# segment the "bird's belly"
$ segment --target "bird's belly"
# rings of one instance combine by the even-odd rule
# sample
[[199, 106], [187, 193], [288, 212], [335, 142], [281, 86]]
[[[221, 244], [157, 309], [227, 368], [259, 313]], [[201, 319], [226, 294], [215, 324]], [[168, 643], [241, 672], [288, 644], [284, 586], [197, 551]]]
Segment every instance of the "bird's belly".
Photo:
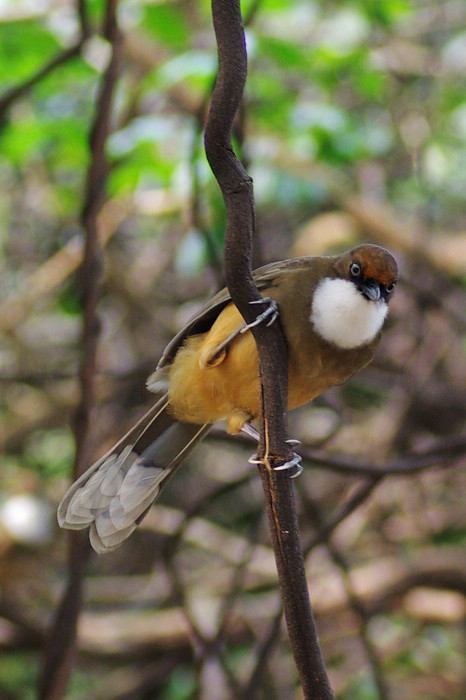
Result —
[[170, 371], [169, 387], [169, 398], [173, 413], [177, 419], [195, 423], [212, 423], [228, 417], [234, 412], [244, 411], [244, 421], [257, 415], [259, 411], [259, 386], [257, 353], [254, 338], [248, 333], [235, 338], [234, 348], [219, 365], [205, 368], [201, 367], [199, 361], [200, 352], [205, 336], [201, 335], [189, 338], [185, 346], [178, 351]]
[[[198, 424], [211, 423], [227, 418], [227, 431], [237, 433], [244, 422], [258, 416], [260, 411], [260, 396], [257, 348], [252, 334], [248, 332], [237, 336], [231, 343], [223, 359], [217, 365], [207, 366], [201, 360], [202, 350], [212, 339], [212, 332], [191, 336], [177, 354], [170, 369], [169, 380], [169, 398], [172, 414], [179, 420]], [[369, 357], [361, 356], [353, 351], [334, 351], [330, 353], [327, 346], [323, 346], [313, 337], [301, 339], [301, 344], [293, 342], [289, 348], [288, 407], [293, 409], [305, 404], [334, 385], [342, 383], [368, 362]], [[303, 343], [313, 351], [302, 352]]]
[[[234, 342], [234, 347], [219, 365], [206, 368], [199, 367], [199, 354], [204, 340], [203, 336], [192, 336], [177, 355], [170, 371], [170, 381], [169, 398], [173, 413], [177, 419], [195, 423], [211, 423], [227, 418], [234, 413], [242, 412], [244, 416], [243, 421], [257, 416], [260, 411], [260, 399], [257, 352], [253, 336], [249, 333], [238, 337]], [[312, 367], [296, 367], [290, 362], [289, 373], [288, 408], [292, 409], [305, 404], [336, 383], [323, 370], [320, 359], [316, 357]]]

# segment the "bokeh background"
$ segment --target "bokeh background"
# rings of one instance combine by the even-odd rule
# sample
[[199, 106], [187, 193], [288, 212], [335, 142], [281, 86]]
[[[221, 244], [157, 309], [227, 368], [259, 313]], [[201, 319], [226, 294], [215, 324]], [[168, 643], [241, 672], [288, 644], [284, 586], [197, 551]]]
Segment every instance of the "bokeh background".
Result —
[[[309, 585], [323, 651], [333, 685], [340, 700], [460, 700], [465, 697], [466, 533], [464, 455], [465, 439], [466, 107], [466, 6], [462, 0], [252, 0], [242, 3], [249, 57], [249, 74], [244, 102], [235, 129], [236, 148], [254, 178], [257, 212], [256, 265], [286, 257], [337, 252], [367, 240], [389, 247], [398, 259], [402, 274], [377, 359], [344, 387], [334, 389], [290, 417], [290, 433], [303, 441], [304, 471], [296, 485]], [[27, 700], [35, 696], [45, 637], [67, 580], [67, 536], [57, 528], [54, 511], [70, 479], [75, 447], [72, 425], [81, 394], [76, 372], [82, 362], [83, 216], [97, 96], [111, 50], [102, 28], [106, 4], [103, 0], [1, 0], [0, 8], [0, 542], [0, 699]], [[254, 446], [225, 436], [220, 425], [170, 484], [136, 533], [116, 553], [90, 559], [79, 631], [77, 662], [66, 697], [74, 700], [261, 698], [285, 700], [301, 697], [283, 623], [259, 477], [246, 461]], [[105, 268], [100, 286], [96, 405], [89, 438], [94, 456], [108, 448], [151, 404], [144, 383], [168, 340], [222, 282], [223, 202], [202, 150], [202, 129], [216, 69], [216, 50], [207, 0], [119, 0], [118, 21], [122, 36], [122, 58], [105, 150], [109, 166], [106, 196], [97, 221]]]

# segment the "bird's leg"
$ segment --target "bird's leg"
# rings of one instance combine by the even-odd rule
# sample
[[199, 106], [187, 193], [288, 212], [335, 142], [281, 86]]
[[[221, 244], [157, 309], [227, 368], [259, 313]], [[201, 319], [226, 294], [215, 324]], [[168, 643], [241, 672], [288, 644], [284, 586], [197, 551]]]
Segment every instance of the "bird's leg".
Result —
[[201, 351], [199, 359], [199, 363], [202, 369], [206, 369], [214, 367], [223, 362], [229, 345], [239, 334], [243, 333], [246, 326], [244, 322], [229, 335], [229, 336], [219, 343], [206, 345]]
[[257, 304], [263, 303], [267, 305], [266, 309], [256, 317], [254, 321], [248, 324], [244, 322], [239, 326], [229, 335], [219, 343], [211, 344], [207, 345], [202, 349], [199, 360], [200, 365], [203, 369], [215, 367], [224, 360], [228, 347], [237, 336], [246, 332], [268, 318], [267, 326], [271, 325], [279, 315], [277, 303], [269, 297], [265, 297], [248, 303]]
[[[241, 432], [242, 432], [255, 440], [259, 442], [260, 438], [260, 434], [258, 430], [249, 422], [245, 422], [240, 428]], [[301, 444], [301, 441], [297, 439], [288, 439], [284, 441], [291, 446], [297, 446]]]
[[[279, 471], [291, 469], [295, 469], [296, 473], [292, 474], [289, 478], [295, 478], [300, 475], [304, 468], [300, 465], [301, 460], [301, 456], [293, 451], [292, 459], [274, 468], [275, 471]], [[241, 432], [256, 440], [258, 442], [260, 438], [260, 435], [256, 428], [246, 421], [241, 428]], [[259, 460], [256, 452], [249, 458], [248, 462], [252, 464], [258, 464], [263, 463], [263, 460]], [[287, 439], [285, 442], [291, 446], [296, 446], [300, 444], [300, 441], [295, 439]]]
[[[253, 327], [268, 319], [266, 326], [270, 326], [279, 316], [278, 306], [276, 301], [269, 297], [262, 298], [248, 302], [251, 304], [266, 304], [265, 310], [256, 317], [255, 321], [248, 324], [244, 324], [240, 329], [239, 333], [245, 333]], [[294, 478], [300, 474], [303, 470], [300, 464], [301, 458], [298, 454], [293, 452], [292, 459], [273, 469], [276, 470], [295, 469], [295, 473], [289, 478]], [[258, 442], [260, 438], [259, 432], [248, 421], [241, 426], [241, 431], [254, 439]], [[248, 461], [254, 464], [263, 463], [263, 460], [258, 460], [256, 452]], [[289, 439], [285, 441], [291, 445], [301, 444], [299, 440]]]
[[265, 310], [257, 316], [255, 320], [248, 324], [244, 324], [241, 328], [240, 332], [243, 333], [247, 332], [248, 330], [264, 321], [264, 320], [269, 319], [266, 325], [269, 326], [275, 321], [279, 314], [277, 302], [269, 297], [262, 297], [261, 299], [250, 301], [249, 304], [265, 304], [266, 306]]
[[259, 442], [260, 438], [260, 435], [257, 429], [249, 422], [245, 422], [242, 426], [240, 430], [245, 434], [252, 438], [258, 442]]

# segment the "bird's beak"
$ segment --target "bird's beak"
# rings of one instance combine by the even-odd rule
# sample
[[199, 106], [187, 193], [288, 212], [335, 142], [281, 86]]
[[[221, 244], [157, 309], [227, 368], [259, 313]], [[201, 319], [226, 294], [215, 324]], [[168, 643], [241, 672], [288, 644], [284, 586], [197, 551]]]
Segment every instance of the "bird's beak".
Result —
[[369, 300], [374, 301], [379, 301], [381, 294], [379, 285], [375, 282], [370, 282], [361, 285], [360, 288], [363, 295]]

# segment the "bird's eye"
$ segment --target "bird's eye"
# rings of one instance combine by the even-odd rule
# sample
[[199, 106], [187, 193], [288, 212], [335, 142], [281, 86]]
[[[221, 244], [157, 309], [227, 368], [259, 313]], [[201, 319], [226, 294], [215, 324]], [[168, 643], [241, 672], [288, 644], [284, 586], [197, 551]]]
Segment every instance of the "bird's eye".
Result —
[[358, 277], [361, 273], [361, 267], [358, 263], [354, 262], [351, 264], [350, 271], [351, 275], [354, 277]]
[[394, 291], [396, 284], [395, 282], [386, 285], [386, 292], [390, 294], [391, 293]]

